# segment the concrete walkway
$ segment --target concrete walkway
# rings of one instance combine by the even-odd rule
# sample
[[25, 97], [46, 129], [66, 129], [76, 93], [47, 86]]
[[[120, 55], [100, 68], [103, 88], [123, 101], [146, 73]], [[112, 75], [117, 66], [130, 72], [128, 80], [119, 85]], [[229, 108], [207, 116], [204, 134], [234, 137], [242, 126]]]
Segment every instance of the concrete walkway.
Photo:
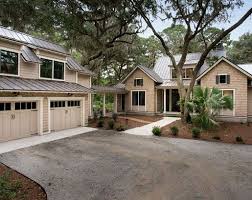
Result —
[[151, 123], [140, 127], [129, 129], [123, 132], [126, 133], [136, 135], [143, 135], [148, 136], [152, 135], [152, 128], [155, 126], [163, 127], [175, 121], [180, 119], [181, 118], [173, 117], [164, 117], [163, 119], [156, 122]]
[[59, 131], [44, 135], [40, 136], [38, 135], [20, 139], [0, 143], [0, 154], [28, 147], [37, 145], [43, 143], [49, 142], [65, 138], [81, 134], [96, 130], [98, 130], [96, 128], [84, 127], [77, 127], [79, 128], [70, 129]]

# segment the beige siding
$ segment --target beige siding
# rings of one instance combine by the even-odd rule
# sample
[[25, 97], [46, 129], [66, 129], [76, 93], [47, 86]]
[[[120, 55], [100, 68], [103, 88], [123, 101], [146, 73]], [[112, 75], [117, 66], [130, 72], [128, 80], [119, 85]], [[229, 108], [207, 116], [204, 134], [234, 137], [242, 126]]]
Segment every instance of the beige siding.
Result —
[[66, 66], [65, 71], [65, 81], [68, 82], [72, 82], [76, 83], [76, 72], [74, 71], [70, 71]]
[[37, 55], [40, 56], [53, 59], [64, 61], [66, 61], [66, 56], [61, 54], [58, 54], [53, 52], [41, 50], [38, 50]]
[[[126, 81], [125, 80], [126, 90], [130, 91], [137, 90], [145, 90], [146, 104], [146, 112], [151, 112], [151, 113], [155, 112], [155, 97], [156, 99], [155, 92], [155, 82], [141, 70], [140, 69], [136, 69], [134, 73], [130, 75]], [[130, 92], [126, 95], [125, 99], [126, 103], [126, 111], [133, 111], [135, 110], [130, 108], [135, 108], [131, 106], [131, 92]], [[143, 86], [134, 87], [134, 79], [137, 78], [143, 78]], [[141, 108], [141, 111], [143, 111], [143, 108]]]
[[248, 88], [248, 116], [252, 117], [252, 88]]
[[[90, 84], [91, 84], [90, 82], [91, 80], [89, 75], [78, 74], [78, 84], [82, 85], [88, 88], [90, 88]], [[89, 105], [85, 107], [87, 107], [87, 114], [89, 117], [91, 113], [90, 112], [91, 96], [91, 94], [89, 94], [87, 98], [88, 104]]]
[[43, 103], [43, 132], [47, 132], [48, 130], [48, 105], [49, 107], [48, 103], [48, 99], [46, 98], [44, 98]]
[[11, 50], [12, 49], [16, 51], [19, 51], [21, 49], [21, 45], [19, 44], [14, 43], [3, 40], [0, 40], [0, 49], [1, 47], [6, 48]]
[[29, 63], [25, 62], [21, 57], [20, 62], [20, 76], [24, 78], [28, 78], [37, 79], [39, 78], [39, 64], [31, 63]]
[[[235, 102], [234, 106], [235, 112], [235, 116], [236, 118], [245, 119], [247, 118], [248, 110], [248, 95], [247, 77], [239, 71], [227, 63], [223, 61], [222, 61], [204, 76], [201, 80], [201, 85], [204, 87], [215, 87], [221, 89], [234, 89], [235, 91]], [[216, 84], [216, 75], [218, 75], [219, 74], [226, 74], [230, 75], [230, 84]]]

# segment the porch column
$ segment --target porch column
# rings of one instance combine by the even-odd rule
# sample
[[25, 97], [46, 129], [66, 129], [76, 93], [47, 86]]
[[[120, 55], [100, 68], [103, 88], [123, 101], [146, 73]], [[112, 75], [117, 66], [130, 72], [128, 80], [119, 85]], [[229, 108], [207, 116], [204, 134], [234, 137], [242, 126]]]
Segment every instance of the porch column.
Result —
[[164, 92], [163, 101], [163, 112], [166, 113], [166, 89], [164, 89], [164, 90], [163, 94]]
[[106, 96], [104, 92], [103, 97], [103, 116], [107, 115], [106, 114]]
[[117, 94], [114, 94], [114, 113], [117, 113]]

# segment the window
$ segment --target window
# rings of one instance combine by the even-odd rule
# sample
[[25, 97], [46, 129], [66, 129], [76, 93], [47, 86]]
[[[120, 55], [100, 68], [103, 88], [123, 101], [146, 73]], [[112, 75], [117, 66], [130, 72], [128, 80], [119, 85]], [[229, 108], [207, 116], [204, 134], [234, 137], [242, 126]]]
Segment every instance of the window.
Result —
[[16, 53], [4, 50], [0, 50], [0, 73], [7, 74], [18, 75], [18, 53]]
[[52, 78], [52, 61], [47, 59], [42, 59], [42, 64], [40, 66], [40, 77], [47, 78]]
[[11, 110], [11, 103], [0, 103], [0, 111], [7, 111]]
[[217, 75], [216, 78], [216, 84], [230, 84], [230, 75], [222, 74], [224, 75]]
[[80, 106], [80, 101], [68, 101], [68, 107], [76, 107]]
[[64, 79], [64, 63], [56, 61], [54, 61], [54, 79]]
[[52, 108], [65, 107], [66, 106], [65, 101], [51, 101], [50, 104], [51, 109]]
[[37, 105], [36, 107], [36, 102], [16, 102], [15, 105], [15, 110], [29, 110], [36, 109]]
[[[192, 78], [193, 74], [193, 68], [184, 68], [182, 72], [183, 79], [188, 79]], [[172, 68], [172, 79], [176, 79], [177, 77], [176, 72], [174, 68]]]
[[135, 106], [145, 106], [145, 91], [132, 91], [132, 105]]
[[135, 79], [134, 80], [134, 86], [143, 86], [143, 78], [137, 78]]
[[54, 79], [64, 79], [64, 63], [62, 62], [54, 61], [46, 59], [42, 59], [42, 64], [40, 66], [40, 77]]

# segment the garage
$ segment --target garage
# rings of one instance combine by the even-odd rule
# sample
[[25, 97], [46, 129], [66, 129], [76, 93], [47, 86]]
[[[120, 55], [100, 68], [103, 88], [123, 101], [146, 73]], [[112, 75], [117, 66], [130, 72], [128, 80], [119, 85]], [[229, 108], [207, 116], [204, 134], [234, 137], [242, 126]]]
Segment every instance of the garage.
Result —
[[50, 115], [51, 131], [56, 131], [66, 129], [74, 128], [78, 127], [82, 125], [81, 121], [82, 117], [81, 112], [81, 101], [79, 100], [51, 100], [50, 103]]
[[19, 101], [14, 102], [12, 101], [7, 101], [3, 102], [0, 102], [0, 142], [2, 141], [6, 141], [21, 138], [30, 136], [34, 134], [38, 133], [38, 111], [37, 106], [38, 106], [36, 101], [29, 101], [25, 102]]

